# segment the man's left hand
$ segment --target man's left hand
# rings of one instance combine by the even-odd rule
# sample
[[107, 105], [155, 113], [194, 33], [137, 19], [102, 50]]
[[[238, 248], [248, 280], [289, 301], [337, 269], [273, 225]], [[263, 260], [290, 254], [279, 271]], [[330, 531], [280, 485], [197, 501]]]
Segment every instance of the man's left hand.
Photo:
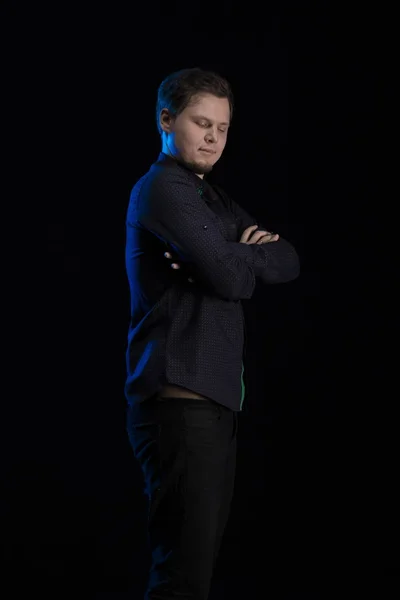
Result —
[[[173, 261], [171, 265], [172, 268], [175, 269], [180, 269], [180, 265], [179, 263], [175, 261], [171, 253], [169, 252], [165, 252], [164, 255], [164, 257], [168, 259]], [[188, 281], [192, 283], [194, 282], [194, 279], [191, 277], [190, 278], [189, 276]]]
[[279, 240], [279, 234], [276, 234], [271, 232], [267, 232], [266, 235], [261, 238], [255, 243], [257, 244], [261, 244], [273, 242]]

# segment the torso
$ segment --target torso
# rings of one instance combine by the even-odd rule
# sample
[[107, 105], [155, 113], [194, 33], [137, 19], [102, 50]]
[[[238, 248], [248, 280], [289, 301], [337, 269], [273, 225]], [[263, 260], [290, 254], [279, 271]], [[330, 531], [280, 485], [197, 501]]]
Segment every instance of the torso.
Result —
[[183, 387], [171, 384], [164, 384], [159, 393], [160, 397], [179, 397], [199, 399], [210, 400], [205, 396], [201, 395], [194, 392], [193, 391]]

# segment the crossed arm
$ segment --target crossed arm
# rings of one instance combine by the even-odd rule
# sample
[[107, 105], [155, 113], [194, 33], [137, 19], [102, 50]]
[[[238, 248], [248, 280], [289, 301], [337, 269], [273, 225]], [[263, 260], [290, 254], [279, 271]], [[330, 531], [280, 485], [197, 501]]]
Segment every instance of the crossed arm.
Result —
[[[240, 243], [253, 244], [264, 244], [274, 242], [279, 240], [279, 235], [262, 229], [258, 229], [258, 225], [251, 225], [244, 230], [241, 236]], [[179, 262], [178, 263], [179, 258], [174, 254], [170, 252], [165, 252], [164, 255], [165, 258], [171, 261], [171, 267], [175, 270], [182, 268]], [[192, 283], [196, 280], [190, 275], [187, 280]]]
[[250, 298], [254, 290], [257, 277], [266, 284], [282, 283], [295, 279], [299, 273], [299, 261], [296, 251], [290, 243], [271, 233], [260, 224], [260, 231], [255, 231], [258, 226], [255, 219], [227, 196], [223, 196], [223, 203], [235, 221], [237, 231], [243, 233], [239, 241], [228, 241], [223, 237], [213, 214], [206, 204], [199, 201], [199, 197], [192, 180], [184, 173], [176, 169], [171, 171], [157, 171], [142, 183], [137, 196], [133, 195], [127, 220], [128, 224], [149, 231], [167, 245], [162, 252], [167, 252], [166, 258], [179, 267], [184, 264], [181, 274], [202, 283], [219, 296], [231, 300]]

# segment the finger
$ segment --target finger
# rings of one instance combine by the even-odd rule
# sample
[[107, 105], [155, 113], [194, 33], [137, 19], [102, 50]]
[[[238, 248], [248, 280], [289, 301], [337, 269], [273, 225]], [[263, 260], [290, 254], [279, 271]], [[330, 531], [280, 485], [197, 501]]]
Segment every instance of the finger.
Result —
[[259, 230], [254, 232], [250, 240], [249, 240], [251, 244], [259, 243], [258, 242], [258, 241], [266, 236], [268, 236], [273, 235], [269, 232], [264, 231], [266, 230]]
[[277, 241], [279, 239], [279, 235], [277, 234], [269, 234], [269, 235], [264, 237], [264, 240], [267, 241]]
[[246, 230], [248, 232], [247, 239], [248, 240], [249, 240], [257, 229], [258, 227], [259, 226], [255, 225], [250, 227]]
[[247, 228], [246, 228], [242, 234], [240, 242], [246, 242], [248, 241], [251, 234], [258, 226], [256, 225], [254, 225]]
[[169, 252], [165, 252], [164, 255], [164, 257], [168, 258], [172, 258], [170, 253]]
[[257, 229], [257, 225], [250, 225], [250, 227], [246, 227], [248, 228], [243, 231], [243, 236], [249, 236], [253, 230]]
[[272, 233], [268, 232], [265, 235], [265, 232], [262, 236], [262, 238], [272, 239], [272, 238], [276, 237], [277, 234]]
[[257, 234], [272, 236], [276, 233], [265, 230], [258, 230], [252, 235], [254, 236], [259, 235]]
[[265, 236], [256, 242], [258, 243], [257, 244], [269, 243], [271, 242], [278, 241], [279, 237], [279, 235], [277, 234], [272, 234]]
[[256, 243], [259, 244], [263, 243], [269, 240], [271, 236], [269, 235], [262, 235], [257, 241]]
[[193, 283], [194, 281], [194, 279], [190, 277], [188, 279], [189, 282]]
[[257, 230], [253, 233], [252, 238], [255, 239], [257, 237], [262, 237], [266, 235], [270, 235], [270, 232], [263, 230]]
[[180, 265], [176, 263], [172, 263], [171, 266], [173, 269], [179, 269], [180, 267]]
[[[272, 232], [271, 232], [263, 230], [261, 233], [263, 234], [263, 236], [273, 237], [277, 235], [279, 235]], [[258, 234], [259, 233], [261, 232], [256, 232], [254, 235]]]

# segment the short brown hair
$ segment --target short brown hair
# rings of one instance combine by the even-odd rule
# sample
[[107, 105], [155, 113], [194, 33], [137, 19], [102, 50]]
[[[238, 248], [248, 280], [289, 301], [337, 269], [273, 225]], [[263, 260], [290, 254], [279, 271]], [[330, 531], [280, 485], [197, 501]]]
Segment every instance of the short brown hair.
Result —
[[227, 98], [230, 106], [230, 117], [232, 120], [233, 108], [233, 94], [229, 82], [224, 78], [212, 71], [204, 70], [200, 68], [188, 68], [172, 73], [163, 80], [158, 89], [158, 93], [156, 109], [156, 120], [158, 129], [161, 134], [160, 122], [159, 124], [160, 113], [163, 108], [167, 108], [173, 116], [179, 115], [190, 103], [192, 97], [200, 93], [208, 93], [220, 98]]

